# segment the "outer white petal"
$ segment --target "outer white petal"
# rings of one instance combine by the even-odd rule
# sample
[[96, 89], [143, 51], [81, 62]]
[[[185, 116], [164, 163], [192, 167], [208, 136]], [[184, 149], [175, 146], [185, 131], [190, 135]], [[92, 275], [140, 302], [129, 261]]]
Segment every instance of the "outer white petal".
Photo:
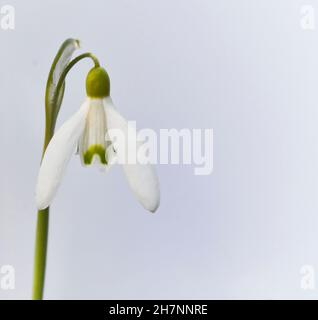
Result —
[[[139, 164], [141, 163], [132, 164], [126, 163], [122, 163], [123, 169], [133, 193], [143, 206], [146, 209], [152, 212], [155, 212], [159, 206], [160, 202], [160, 191], [158, 178], [153, 166], [150, 164]], [[124, 136], [127, 137], [129, 125], [126, 119], [120, 115], [118, 111], [113, 107], [111, 97], [104, 99], [106, 115], [107, 127], [108, 130], [117, 129], [121, 130]], [[122, 161], [127, 155], [120, 154], [123, 148], [116, 148], [115, 145], [116, 156]], [[142, 144], [137, 141], [137, 147], [138, 153], [143, 152]], [[124, 149], [129, 152], [130, 146], [125, 145]], [[130, 127], [130, 134], [134, 128]], [[123, 143], [127, 143], [127, 140]]]
[[36, 203], [39, 210], [47, 208], [51, 203], [56, 193], [68, 163], [77, 145], [79, 138], [83, 132], [85, 125], [86, 116], [89, 108], [89, 104], [86, 100], [81, 108], [67, 121], [66, 121], [54, 135], [51, 140], [47, 148], [42, 161], [39, 172], [36, 190]]

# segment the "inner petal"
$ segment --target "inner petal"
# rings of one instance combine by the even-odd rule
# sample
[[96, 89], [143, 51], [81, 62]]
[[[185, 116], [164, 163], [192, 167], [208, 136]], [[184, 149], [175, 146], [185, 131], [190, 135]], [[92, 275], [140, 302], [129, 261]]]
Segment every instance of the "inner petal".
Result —
[[90, 165], [96, 163], [104, 165], [107, 165], [106, 144], [105, 140], [106, 128], [106, 121], [104, 107], [101, 99], [91, 99], [89, 111], [86, 119], [86, 123], [84, 131], [80, 145], [80, 153], [83, 165]]

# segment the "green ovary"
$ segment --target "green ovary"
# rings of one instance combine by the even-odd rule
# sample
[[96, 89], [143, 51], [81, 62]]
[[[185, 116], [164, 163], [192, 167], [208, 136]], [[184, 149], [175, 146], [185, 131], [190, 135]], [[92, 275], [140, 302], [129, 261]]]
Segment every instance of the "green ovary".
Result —
[[88, 165], [92, 164], [92, 162], [94, 158], [95, 155], [99, 156], [101, 164], [107, 165], [106, 151], [104, 146], [100, 145], [93, 145], [89, 147], [89, 148], [84, 154], [83, 159], [85, 164]]

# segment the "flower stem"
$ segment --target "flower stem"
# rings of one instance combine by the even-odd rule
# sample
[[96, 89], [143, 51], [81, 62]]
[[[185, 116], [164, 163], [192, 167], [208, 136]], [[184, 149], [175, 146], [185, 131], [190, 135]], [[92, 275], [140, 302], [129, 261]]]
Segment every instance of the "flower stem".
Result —
[[[39, 210], [37, 215], [36, 238], [35, 250], [34, 267], [33, 293], [32, 300], [42, 300], [43, 298], [44, 287], [45, 279], [46, 263], [47, 249], [48, 238], [49, 220], [49, 207], [43, 210]], [[45, 135], [42, 157], [43, 158], [46, 149], [53, 135], [53, 131], [51, 129], [51, 125], [49, 120], [46, 124]]]
[[96, 56], [93, 54], [89, 52], [80, 55], [73, 59], [66, 67], [63, 71], [60, 77], [59, 81], [57, 85], [57, 90], [61, 90], [60, 89], [62, 86], [68, 73], [73, 67], [73, 66], [81, 60], [87, 58], [91, 58], [94, 63], [95, 67], [99, 67], [100, 65], [100, 64]]
[[33, 300], [42, 300], [43, 298], [44, 285], [46, 264], [47, 242], [48, 237], [49, 217], [49, 208], [38, 211], [38, 215], [36, 235], [35, 261], [34, 268], [34, 277], [33, 296]]

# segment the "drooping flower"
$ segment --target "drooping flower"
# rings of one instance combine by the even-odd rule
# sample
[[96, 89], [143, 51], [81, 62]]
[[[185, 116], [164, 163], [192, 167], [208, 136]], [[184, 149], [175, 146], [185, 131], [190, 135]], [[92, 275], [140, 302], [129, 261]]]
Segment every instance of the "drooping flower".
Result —
[[[86, 85], [87, 97], [85, 101], [77, 112], [57, 130], [49, 143], [41, 163], [36, 190], [36, 202], [39, 210], [47, 208], [51, 203], [56, 193], [65, 172], [68, 163], [77, 148], [81, 159], [83, 166], [89, 166], [95, 163], [107, 170], [116, 161], [121, 164], [130, 186], [134, 194], [144, 208], [152, 212], [156, 211], [159, 205], [160, 197], [159, 182], [155, 171], [152, 165], [148, 163], [140, 163], [137, 161], [134, 163], [127, 162], [127, 153], [131, 148], [128, 143], [128, 139], [114, 139], [110, 132], [118, 130], [126, 137], [132, 132], [133, 128], [130, 127], [128, 122], [114, 107], [110, 94], [110, 81], [107, 72], [102, 67], [95, 67], [89, 73], [86, 80]], [[138, 153], [146, 152], [143, 148], [143, 144], [135, 140], [134, 142], [137, 147]]]

